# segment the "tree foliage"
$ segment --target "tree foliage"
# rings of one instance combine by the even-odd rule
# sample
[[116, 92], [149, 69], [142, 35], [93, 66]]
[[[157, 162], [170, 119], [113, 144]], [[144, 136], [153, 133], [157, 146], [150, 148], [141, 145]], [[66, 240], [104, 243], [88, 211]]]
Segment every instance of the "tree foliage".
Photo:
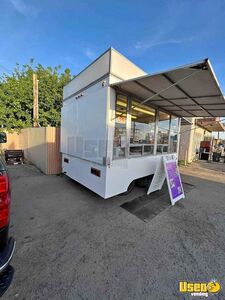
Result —
[[53, 67], [44, 67], [40, 64], [34, 66], [34, 62], [32, 59], [29, 63], [21, 66], [18, 63], [11, 75], [3, 74], [0, 78], [0, 126], [5, 128], [8, 130], [15, 129], [19, 130], [26, 127], [31, 127], [33, 122], [33, 73], [36, 73], [39, 81], [39, 124], [44, 127], [49, 126], [60, 126], [60, 111], [62, 106], [63, 88], [71, 79], [71, 74], [69, 69], [65, 69], [61, 74], [60, 72], [61, 66]]

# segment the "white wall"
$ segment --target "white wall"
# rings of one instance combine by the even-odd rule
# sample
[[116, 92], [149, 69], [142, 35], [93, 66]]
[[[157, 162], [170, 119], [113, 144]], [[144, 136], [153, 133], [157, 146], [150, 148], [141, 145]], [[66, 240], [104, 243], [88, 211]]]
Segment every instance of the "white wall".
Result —
[[76, 100], [74, 96], [70, 100], [65, 101], [61, 112], [62, 117], [61, 132], [61, 152], [78, 157], [101, 163], [103, 163], [103, 159], [106, 155], [106, 149], [107, 127], [106, 121], [107, 109], [107, 102], [108, 86], [102, 86], [102, 82], [98, 82], [93, 86], [84, 91], [84, 95]]
[[[157, 162], [162, 158], [162, 155], [154, 155], [150, 156], [138, 157], [134, 158], [113, 160], [111, 167], [106, 169], [106, 184], [105, 199], [121, 193], [126, 192], [129, 185], [133, 180], [146, 176], [154, 174], [157, 166]], [[176, 156], [178, 154], [172, 154]]]
[[110, 53], [110, 48], [106, 53], [99, 58], [92, 64], [75, 77], [72, 81], [65, 86], [63, 92], [63, 99], [64, 99], [84, 88], [88, 85], [101, 77], [106, 74], [109, 73]]
[[[115, 121], [114, 117], [115, 111], [115, 91], [108, 85], [121, 79], [118, 78], [127, 79], [139, 76], [145, 75], [146, 73], [117, 51], [111, 48], [104, 54], [82, 72], [66, 86], [64, 88], [64, 93], [63, 97], [67, 99], [63, 104], [62, 112], [61, 137], [61, 151], [64, 153], [102, 163], [103, 155], [112, 158], [112, 147]], [[105, 78], [106, 86], [102, 86], [102, 80], [89, 87], [87, 86], [109, 72], [114, 73]], [[99, 154], [99, 157], [91, 157], [87, 150], [95, 151], [95, 147]], [[82, 96], [76, 99], [74, 93], [79, 92], [82, 88]], [[107, 155], [106, 154], [106, 138], [108, 140]]]
[[111, 55], [111, 64], [110, 73], [114, 76], [122, 79], [125, 80], [133, 78], [142, 76], [148, 74], [140, 68], [124, 56], [120, 53], [113, 49], [112, 48]]
[[[87, 187], [88, 188], [98, 194], [102, 197], [105, 198], [105, 189], [106, 171], [106, 167], [98, 164], [93, 163], [95, 162], [86, 161], [82, 159], [74, 157], [69, 155], [63, 154], [62, 157], [62, 164], [63, 172], [66, 172], [66, 175]], [[91, 169], [92, 167], [97, 169], [101, 171], [101, 175], [100, 177], [94, 176], [96, 175], [91, 174]], [[66, 158], [70, 161], [68, 163], [64, 162], [64, 158]]]

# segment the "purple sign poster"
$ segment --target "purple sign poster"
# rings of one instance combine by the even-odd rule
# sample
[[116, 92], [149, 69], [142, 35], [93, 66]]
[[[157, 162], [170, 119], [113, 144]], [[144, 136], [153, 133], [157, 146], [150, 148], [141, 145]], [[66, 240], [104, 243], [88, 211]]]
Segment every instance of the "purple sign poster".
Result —
[[179, 171], [178, 169], [176, 160], [164, 160], [164, 163], [167, 181], [169, 191], [172, 205], [174, 205], [176, 201], [177, 201], [184, 197], [183, 187], [182, 184]]

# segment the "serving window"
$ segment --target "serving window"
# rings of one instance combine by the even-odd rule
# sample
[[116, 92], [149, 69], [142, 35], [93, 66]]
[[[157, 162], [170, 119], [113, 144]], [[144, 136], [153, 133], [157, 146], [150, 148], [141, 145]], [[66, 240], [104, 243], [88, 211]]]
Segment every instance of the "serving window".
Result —
[[115, 126], [113, 146], [113, 158], [116, 159], [128, 157], [146, 156], [160, 154], [173, 153], [177, 151], [178, 134], [179, 126], [179, 118], [159, 110], [157, 110], [148, 105], [141, 104], [136, 100], [121, 94], [117, 94], [115, 110]]
[[159, 112], [158, 121], [158, 125], [157, 144], [157, 151], [156, 149], [157, 154], [159, 154], [168, 153], [169, 147], [168, 149], [169, 143], [169, 138], [170, 120], [170, 115], [164, 112], [160, 111]]
[[169, 152], [172, 153], [173, 153], [177, 151], [178, 138], [179, 130], [179, 118], [178, 118], [175, 116], [171, 116], [170, 131], [170, 135]]
[[155, 109], [148, 106], [140, 104], [136, 101], [132, 99], [130, 113], [131, 119], [130, 140], [129, 155], [147, 155], [154, 154], [155, 127], [155, 114], [156, 116]]
[[125, 157], [126, 153], [127, 139], [127, 124], [126, 126], [127, 120], [127, 109], [128, 105], [127, 101], [127, 97], [123, 95], [117, 95], [116, 103], [115, 116], [115, 128], [113, 146], [113, 157], [116, 158], [121, 158]]

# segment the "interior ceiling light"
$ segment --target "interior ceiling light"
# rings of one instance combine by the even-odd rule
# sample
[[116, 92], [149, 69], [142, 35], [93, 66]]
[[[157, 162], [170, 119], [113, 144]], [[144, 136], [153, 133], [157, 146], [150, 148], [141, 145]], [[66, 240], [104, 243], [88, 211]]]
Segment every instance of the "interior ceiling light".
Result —
[[126, 103], [121, 101], [117, 101], [117, 105], [124, 107], [127, 107], [127, 104]]
[[156, 114], [153, 112], [151, 112], [147, 110], [137, 107], [132, 106], [132, 109], [136, 111], [144, 113], [149, 115], [153, 116]]
[[[153, 116], [155, 115], [155, 113], [147, 110], [148, 109], [139, 108], [141, 107], [132, 106], [132, 109], [136, 111], [140, 112]], [[118, 105], [123, 107], [127, 107], [127, 104], [121, 101], [117, 101], [117, 103]], [[138, 106], [138, 103], [137, 104]]]

